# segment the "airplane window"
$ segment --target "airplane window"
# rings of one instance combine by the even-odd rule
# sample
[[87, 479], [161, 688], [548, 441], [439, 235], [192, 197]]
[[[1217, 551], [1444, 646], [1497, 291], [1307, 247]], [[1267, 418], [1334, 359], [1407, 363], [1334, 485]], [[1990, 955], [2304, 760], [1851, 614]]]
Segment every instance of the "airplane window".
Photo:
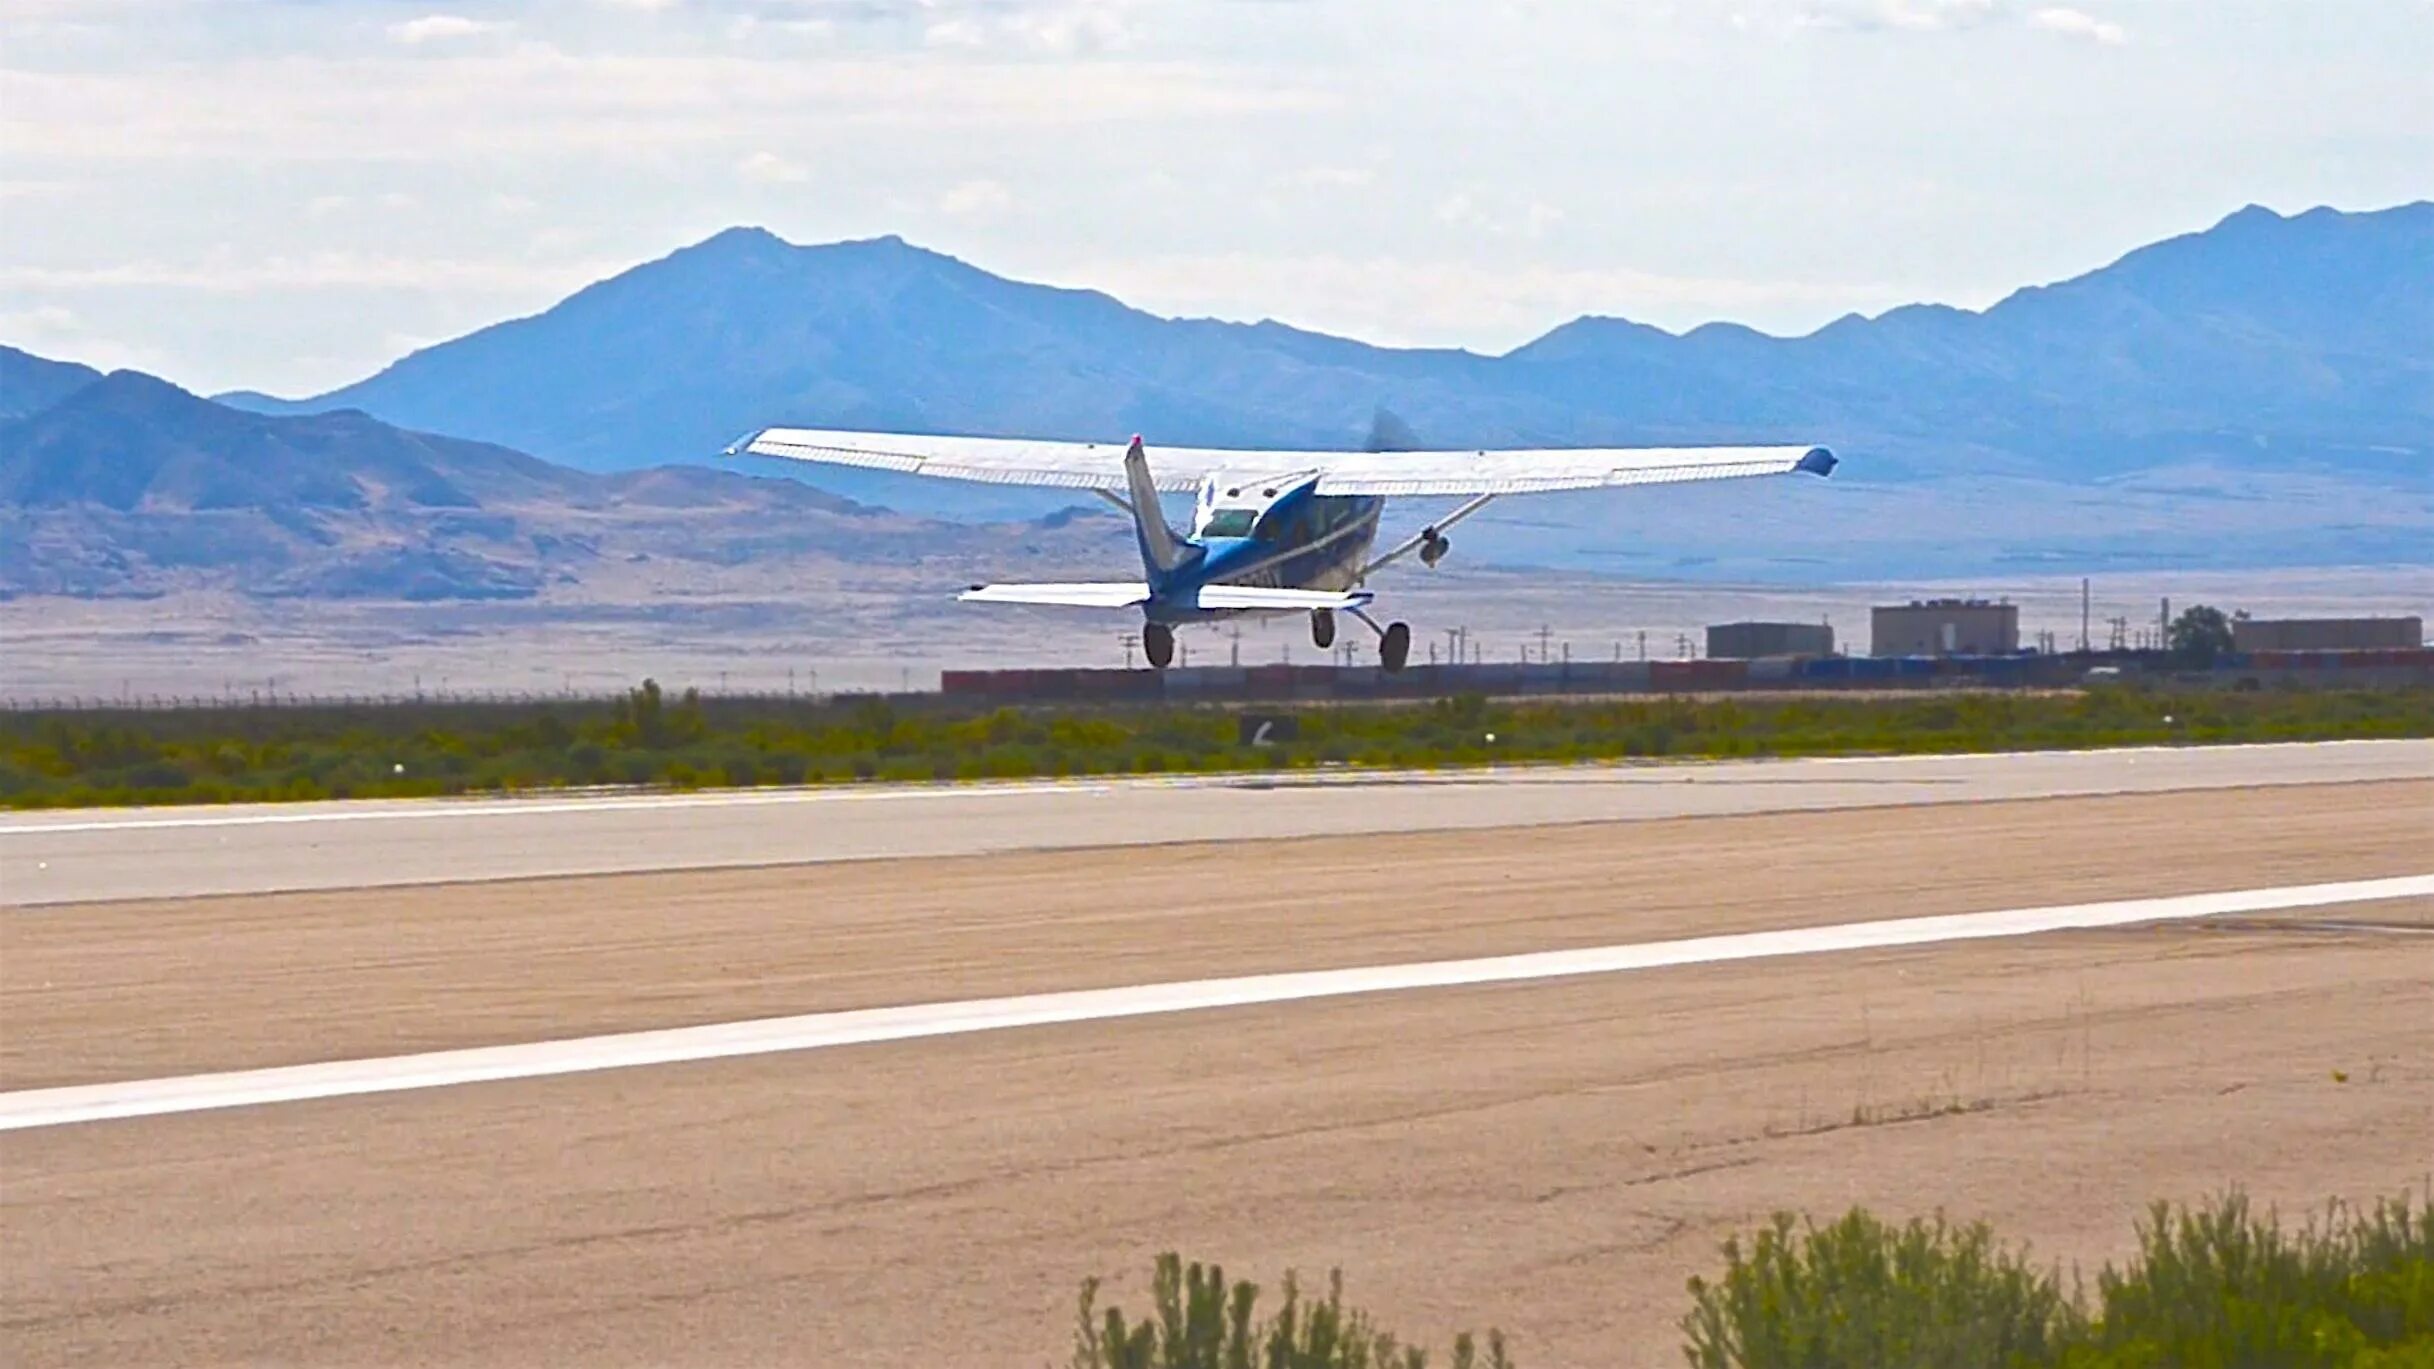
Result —
[[1257, 515], [1255, 510], [1239, 508], [1226, 508], [1213, 511], [1202, 529], [1203, 536], [1238, 538], [1251, 536]]

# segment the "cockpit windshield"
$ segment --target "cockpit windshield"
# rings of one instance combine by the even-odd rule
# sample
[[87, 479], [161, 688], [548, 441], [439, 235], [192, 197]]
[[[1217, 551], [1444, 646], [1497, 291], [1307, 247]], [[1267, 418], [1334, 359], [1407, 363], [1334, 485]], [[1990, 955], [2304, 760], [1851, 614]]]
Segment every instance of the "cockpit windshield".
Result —
[[1242, 538], [1251, 536], [1257, 519], [1258, 510], [1243, 508], [1221, 508], [1212, 511], [1201, 529], [1201, 535], [1207, 537]]

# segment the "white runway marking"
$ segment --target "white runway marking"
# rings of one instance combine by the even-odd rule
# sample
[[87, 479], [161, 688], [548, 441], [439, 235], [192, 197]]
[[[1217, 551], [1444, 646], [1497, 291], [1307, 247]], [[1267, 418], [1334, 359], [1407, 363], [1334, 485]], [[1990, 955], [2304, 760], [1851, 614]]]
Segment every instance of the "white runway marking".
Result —
[[2434, 895], [2434, 874], [2358, 881], [1902, 919], [1449, 961], [1286, 973], [837, 1012], [405, 1056], [0, 1093], [0, 1131], [429, 1088], [1042, 1026], [1416, 989], [1506, 983], [1773, 957], [1919, 945]]

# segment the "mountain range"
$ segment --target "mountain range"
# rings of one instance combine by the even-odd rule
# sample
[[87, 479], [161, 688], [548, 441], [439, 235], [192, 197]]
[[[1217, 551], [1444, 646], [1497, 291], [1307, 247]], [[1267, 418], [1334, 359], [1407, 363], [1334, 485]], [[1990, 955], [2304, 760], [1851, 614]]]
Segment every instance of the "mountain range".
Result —
[[551, 309], [416, 352], [364, 380], [298, 403], [226, 395], [238, 406], [285, 411], [354, 407], [406, 426], [490, 440], [592, 470], [707, 459], [740, 433], [769, 423], [1102, 439], [1138, 432], [1175, 445], [1340, 446], [1359, 439], [1380, 406], [1400, 416], [1423, 441], [1443, 447], [1814, 440], [1880, 459], [1879, 472], [1903, 479], [2002, 469], [2084, 478], [2144, 469], [2199, 452], [2285, 445], [2288, 457], [2339, 465], [2366, 447], [2434, 447], [2434, 202], [2373, 213], [2239, 211], [2208, 230], [2153, 244], [2072, 281], [2021, 290], [1982, 312], [1924, 305], [1840, 320], [1804, 337], [1779, 338], [1723, 323], [1676, 335], [1621, 319], [1583, 317], [1503, 356], [1378, 347], [1283, 326], [1159, 318], [1094, 292], [1014, 282], [894, 238], [798, 247], [760, 229], [736, 228], [582, 290]]
[[883, 560], [1004, 550], [1069, 536], [1063, 522], [961, 530], [945, 520], [1040, 518], [1071, 495], [751, 461], [829, 492], [698, 468], [743, 432], [772, 424], [1100, 438], [1140, 432], [1157, 444], [1341, 447], [1392, 431], [1393, 447], [1823, 441], [1847, 459], [1834, 481], [1615, 492], [1510, 502], [1466, 525], [1465, 557], [1666, 577], [1797, 579], [2426, 561], [2434, 537], [2434, 202], [2361, 213], [2248, 209], [2065, 282], [2021, 290], [1983, 311], [1916, 305], [1786, 338], [1715, 323], [1677, 335], [1622, 319], [1582, 317], [1504, 355], [1379, 347], [1280, 325], [1158, 318], [1099, 293], [1015, 282], [894, 238], [798, 247], [760, 229], [734, 228], [577, 292], [552, 308], [418, 351], [356, 383], [300, 401], [238, 391], [205, 401], [157, 379], [0, 352], [0, 587], [103, 594], [200, 573], [210, 563], [263, 593], [531, 595], [600, 556], [818, 554]]
[[12, 406], [38, 402], [33, 380], [67, 392], [39, 411], [0, 422], [0, 593], [125, 598], [193, 588], [235, 589], [262, 598], [445, 600], [516, 599], [655, 561], [700, 567], [775, 563], [811, 555], [863, 565], [907, 564], [938, 556], [1022, 556], [1059, 537], [1059, 529], [934, 524], [857, 504], [800, 483], [683, 465], [601, 475], [547, 462], [496, 445], [399, 429], [353, 409], [287, 417], [231, 409], [135, 371], [97, 375], [0, 348], [0, 391]]

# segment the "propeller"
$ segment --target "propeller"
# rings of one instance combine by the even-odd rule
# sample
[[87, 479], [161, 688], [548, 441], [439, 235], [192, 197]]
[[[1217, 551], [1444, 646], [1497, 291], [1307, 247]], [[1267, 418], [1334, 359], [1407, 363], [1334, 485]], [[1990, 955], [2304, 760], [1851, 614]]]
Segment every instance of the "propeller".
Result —
[[1371, 453], [1423, 450], [1423, 446], [1413, 429], [1395, 413], [1381, 405], [1375, 408], [1369, 434], [1362, 450]]
[[[1374, 409], [1370, 432], [1364, 447], [1365, 452], [1380, 453], [1423, 450], [1424, 446], [1411, 426], [1381, 404]], [[1450, 550], [1450, 541], [1433, 525], [1421, 531], [1417, 554], [1425, 566], [1434, 568]]]

